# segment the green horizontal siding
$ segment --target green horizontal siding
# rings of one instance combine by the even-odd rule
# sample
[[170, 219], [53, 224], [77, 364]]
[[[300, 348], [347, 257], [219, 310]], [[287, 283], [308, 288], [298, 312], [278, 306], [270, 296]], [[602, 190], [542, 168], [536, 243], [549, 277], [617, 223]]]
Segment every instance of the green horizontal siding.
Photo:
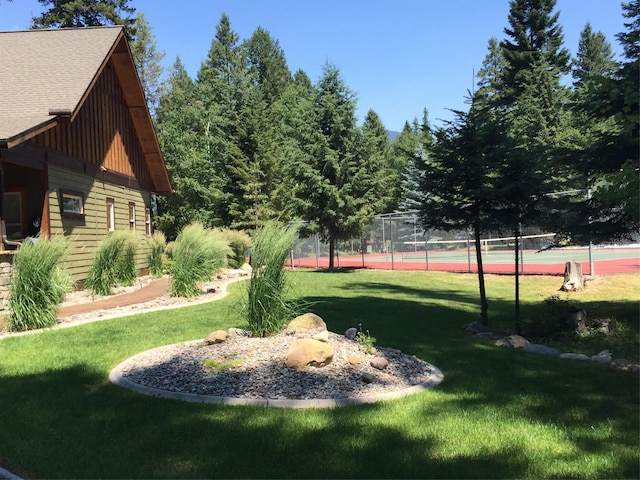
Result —
[[[149, 248], [145, 238], [145, 213], [150, 204], [150, 194], [133, 189], [95, 179], [79, 173], [55, 167], [49, 167], [49, 186], [50, 226], [52, 235], [64, 234], [69, 240], [69, 250], [65, 264], [71, 273], [75, 281], [82, 281], [86, 279], [97, 248], [102, 240], [108, 235], [106, 202], [106, 198], [113, 198], [115, 206], [115, 230], [129, 230], [129, 202], [135, 203], [136, 213], [136, 231], [140, 238], [136, 261], [137, 269], [143, 269], [148, 267], [147, 257]], [[84, 219], [66, 218], [61, 215], [59, 193], [61, 189], [82, 193], [84, 197]]]

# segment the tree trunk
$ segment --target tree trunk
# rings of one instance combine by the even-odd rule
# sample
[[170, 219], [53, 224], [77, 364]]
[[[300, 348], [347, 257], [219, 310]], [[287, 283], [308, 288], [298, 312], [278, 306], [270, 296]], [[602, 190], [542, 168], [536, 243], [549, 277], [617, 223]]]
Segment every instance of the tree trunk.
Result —
[[481, 313], [480, 311], [481, 319], [481, 324], [487, 326], [488, 324], [488, 304], [486, 295], [486, 291], [484, 279], [484, 275], [482, 253], [482, 248], [480, 236], [480, 230], [478, 225], [475, 225], [474, 237], [476, 253], [477, 269], [478, 278], [479, 284]]
[[582, 289], [585, 285], [585, 281], [582, 272], [582, 265], [574, 261], [570, 261], [565, 264], [564, 280], [563, 284], [561, 288], [562, 291], [574, 291]]
[[332, 272], [334, 271], [334, 264], [335, 244], [335, 240], [332, 236], [329, 239], [329, 271]]

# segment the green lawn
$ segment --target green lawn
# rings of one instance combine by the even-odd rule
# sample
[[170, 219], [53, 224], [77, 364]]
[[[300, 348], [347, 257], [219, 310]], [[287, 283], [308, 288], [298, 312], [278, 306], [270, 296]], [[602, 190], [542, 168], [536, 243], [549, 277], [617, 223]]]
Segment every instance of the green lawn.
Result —
[[[335, 273], [301, 272], [292, 274], [296, 296], [313, 304], [312, 310], [323, 317], [332, 331], [341, 332], [361, 321], [380, 344], [414, 354], [439, 367], [446, 377], [437, 388], [395, 401], [336, 409], [290, 410], [196, 404], [144, 396], [108, 383], [108, 371], [126, 357], [156, 346], [205, 337], [211, 330], [241, 325], [235, 308], [245, 285], [230, 285], [231, 295], [219, 302], [122, 318], [33, 335], [0, 339], [0, 465], [26, 477], [49, 478], [256, 478], [371, 478], [375, 477], [460, 478], [639, 478], [639, 376], [590, 362], [561, 360], [498, 347], [465, 335], [462, 326], [478, 318], [476, 277], [470, 275], [429, 272], [352, 271]], [[638, 298], [640, 275], [604, 277], [570, 299], [579, 302], [590, 315], [614, 315], [624, 335], [587, 338], [580, 342], [557, 337], [550, 340], [589, 355], [609, 347], [616, 356], [638, 357]], [[513, 278], [508, 276], [487, 277], [491, 320], [497, 329], [508, 331], [511, 324]], [[522, 282], [524, 320], [533, 322], [544, 315], [543, 299], [556, 293], [561, 277], [525, 277]]]

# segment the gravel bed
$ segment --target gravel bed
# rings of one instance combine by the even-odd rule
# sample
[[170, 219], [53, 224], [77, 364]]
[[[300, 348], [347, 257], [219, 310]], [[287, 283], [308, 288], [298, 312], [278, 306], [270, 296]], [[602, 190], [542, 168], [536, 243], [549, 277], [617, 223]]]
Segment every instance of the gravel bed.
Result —
[[[324, 367], [288, 368], [285, 363], [287, 349], [296, 338], [312, 337], [316, 330], [305, 334], [286, 332], [267, 338], [253, 338], [242, 335], [230, 335], [226, 342], [206, 346], [202, 340], [166, 346], [144, 352], [129, 359], [119, 366], [124, 379], [146, 387], [173, 392], [244, 399], [333, 399], [358, 398], [390, 392], [433, 381], [439, 372], [437, 368], [416, 357], [391, 349], [377, 347], [373, 355], [364, 353], [357, 342], [329, 331], [329, 343], [335, 350], [333, 361]], [[384, 370], [379, 370], [369, 365], [374, 356], [383, 356], [390, 362]], [[208, 368], [204, 362], [210, 358], [217, 362], [218, 368]], [[361, 363], [352, 363], [357, 358]]]

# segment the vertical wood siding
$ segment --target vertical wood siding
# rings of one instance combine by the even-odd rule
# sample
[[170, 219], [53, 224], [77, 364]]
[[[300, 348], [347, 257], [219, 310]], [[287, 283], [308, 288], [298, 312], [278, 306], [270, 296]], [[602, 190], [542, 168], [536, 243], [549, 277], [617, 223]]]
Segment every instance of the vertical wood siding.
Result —
[[147, 182], [152, 180], [145, 161], [142, 150], [138, 142], [133, 122], [125, 102], [123, 93], [113, 66], [109, 63], [100, 76], [73, 123], [62, 124], [35, 137], [34, 142], [52, 150], [64, 153], [96, 166], [103, 166], [111, 171]]

